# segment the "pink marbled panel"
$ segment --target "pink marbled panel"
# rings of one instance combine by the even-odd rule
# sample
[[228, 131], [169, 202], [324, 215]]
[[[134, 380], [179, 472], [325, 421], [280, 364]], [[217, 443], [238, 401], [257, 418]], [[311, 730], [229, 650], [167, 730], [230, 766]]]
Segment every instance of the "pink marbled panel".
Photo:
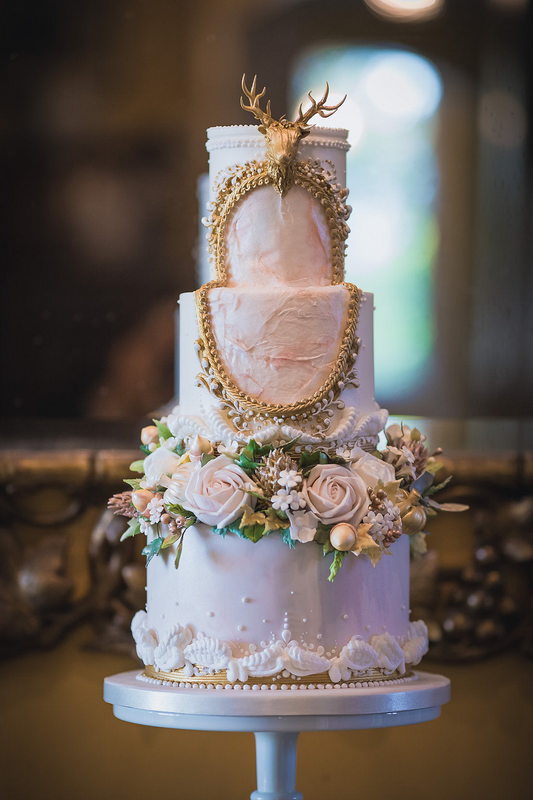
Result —
[[209, 291], [212, 327], [219, 355], [228, 374], [242, 391], [263, 402], [289, 404], [307, 398], [321, 387], [335, 367], [344, 331], [348, 322], [349, 292], [343, 285], [299, 289], [263, 287], [219, 288]]
[[296, 287], [327, 285], [331, 283], [331, 245], [324, 212], [320, 204], [302, 187], [296, 185], [283, 198], [270, 186], [262, 186], [248, 193], [235, 207], [226, 225], [226, 262], [228, 278], [227, 286], [284, 284]]

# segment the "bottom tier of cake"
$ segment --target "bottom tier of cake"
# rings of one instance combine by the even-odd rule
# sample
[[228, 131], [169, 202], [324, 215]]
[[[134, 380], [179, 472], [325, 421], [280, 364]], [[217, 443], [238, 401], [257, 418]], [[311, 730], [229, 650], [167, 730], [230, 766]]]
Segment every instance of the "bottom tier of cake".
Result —
[[289, 548], [275, 532], [255, 544], [230, 533], [222, 537], [201, 523], [186, 531], [179, 568], [175, 569], [172, 549], [154, 558], [148, 566], [147, 610], [138, 612], [131, 625], [139, 656], [147, 667], [146, 678], [179, 683], [207, 684], [264, 683], [265, 679], [283, 684], [316, 684], [395, 679], [405, 676], [410, 666], [418, 664], [427, 649], [427, 631], [423, 622], [409, 623], [409, 544], [407, 536], [401, 537], [375, 568], [365, 556], [348, 553], [334, 582], [327, 581], [332, 555], [324, 557], [320, 546], [312, 542]]

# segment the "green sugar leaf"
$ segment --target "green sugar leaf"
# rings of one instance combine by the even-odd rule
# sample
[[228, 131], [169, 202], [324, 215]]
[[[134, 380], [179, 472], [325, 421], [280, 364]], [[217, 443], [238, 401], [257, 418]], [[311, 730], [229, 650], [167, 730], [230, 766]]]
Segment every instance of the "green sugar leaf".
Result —
[[289, 452], [293, 447], [299, 440], [301, 438], [301, 434], [300, 434], [296, 437], [295, 437], [284, 444], [279, 448], [284, 452]]
[[256, 543], [262, 539], [265, 534], [265, 524], [255, 524], [253, 525], [248, 525], [240, 528], [240, 535], [252, 542]]
[[130, 471], [141, 473], [144, 473], [144, 459], [143, 459], [132, 462], [129, 467]]
[[439, 484], [434, 486], [430, 486], [427, 490], [423, 492], [424, 497], [430, 496], [440, 491], [446, 487], [452, 479], [452, 477], [450, 474], [444, 481]]
[[174, 564], [176, 569], [178, 568], [181, 557], [183, 545], [183, 537], [182, 537], [178, 545]]
[[323, 543], [323, 556], [325, 556], [334, 551], [335, 548], [333, 546], [329, 540]]
[[120, 539], [121, 542], [128, 538], [135, 536], [141, 532], [140, 521], [136, 518], [131, 519], [126, 530], [122, 535]]
[[167, 425], [164, 423], [155, 419], [152, 420], [157, 428], [159, 436], [165, 440], [166, 440], [172, 437], [172, 434]]
[[143, 548], [142, 553], [144, 555], [147, 557], [146, 565], [148, 565], [154, 556], [156, 556], [160, 551], [164, 540], [159, 535]]
[[180, 504], [168, 504], [167, 509], [170, 513], [185, 517], [187, 519], [191, 518], [196, 522], [196, 518], [193, 512], [183, 508]]
[[142, 479], [124, 479], [124, 482], [127, 484], [135, 491], [139, 490], [141, 488], [140, 484], [141, 484]]
[[330, 572], [328, 577], [328, 581], [333, 582], [343, 562], [346, 552], [335, 550], [335, 554], [332, 562], [330, 566]]
[[291, 537], [289, 528], [285, 528], [281, 533], [283, 542], [292, 549], [295, 549], [296, 545], [294, 540]]

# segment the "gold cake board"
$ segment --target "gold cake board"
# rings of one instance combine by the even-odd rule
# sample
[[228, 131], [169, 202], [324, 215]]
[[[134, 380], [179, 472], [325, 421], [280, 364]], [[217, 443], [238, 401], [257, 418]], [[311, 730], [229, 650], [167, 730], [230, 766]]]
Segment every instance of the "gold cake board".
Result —
[[[146, 666], [142, 677], [165, 682], [180, 683], [230, 686], [234, 685], [227, 678], [227, 670], [221, 670], [215, 673], [189, 676], [185, 674], [183, 668], [169, 671], [157, 670], [152, 666]], [[298, 685], [302, 684], [309, 685], [327, 685], [333, 683], [327, 672], [299, 677], [292, 674], [285, 675], [282, 673], [275, 676], [261, 677], [250, 677], [244, 682], [248, 685], [263, 685], [270, 682], [277, 685]], [[412, 671], [401, 673], [397, 670], [391, 674], [386, 674], [381, 670], [377, 668], [368, 670], [361, 674], [355, 675], [342, 683], [368, 683], [396, 681], [400, 679], [407, 679], [415, 676]], [[241, 683], [239, 680], [234, 683]]]

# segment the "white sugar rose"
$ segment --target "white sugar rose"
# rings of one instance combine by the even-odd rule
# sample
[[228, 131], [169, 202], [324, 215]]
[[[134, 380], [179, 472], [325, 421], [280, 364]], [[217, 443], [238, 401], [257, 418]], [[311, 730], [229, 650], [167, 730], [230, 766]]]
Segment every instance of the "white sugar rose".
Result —
[[210, 461], [198, 471], [193, 473], [184, 493], [185, 497], [182, 504], [184, 508], [193, 512], [199, 521], [214, 527], [223, 528], [236, 520], [240, 515], [244, 506], [255, 507], [256, 498], [243, 490], [250, 488], [257, 489], [243, 470], [228, 456], [221, 455]]
[[313, 468], [303, 486], [302, 493], [310, 510], [325, 524], [335, 524], [341, 522], [349, 522], [356, 527], [362, 519], [367, 510], [369, 502], [366, 483], [359, 476], [346, 467], [335, 464], [318, 465]]
[[166, 476], [170, 476], [178, 467], [184, 459], [165, 447], [159, 447], [144, 459], [144, 469], [148, 485], [153, 487], [162, 484], [162, 479], [166, 480]]
[[369, 487], [374, 488], [380, 479], [384, 485], [395, 480], [395, 471], [393, 465], [368, 453], [365, 453], [352, 464], [352, 469], [365, 483]]
[[181, 506], [185, 498], [185, 490], [195, 469], [195, 465], [190, 461], [186, 461], [179, 466], [173, 473], [167, 489], [163, 497], [165, 506], [173, 505], [177, 504]]

